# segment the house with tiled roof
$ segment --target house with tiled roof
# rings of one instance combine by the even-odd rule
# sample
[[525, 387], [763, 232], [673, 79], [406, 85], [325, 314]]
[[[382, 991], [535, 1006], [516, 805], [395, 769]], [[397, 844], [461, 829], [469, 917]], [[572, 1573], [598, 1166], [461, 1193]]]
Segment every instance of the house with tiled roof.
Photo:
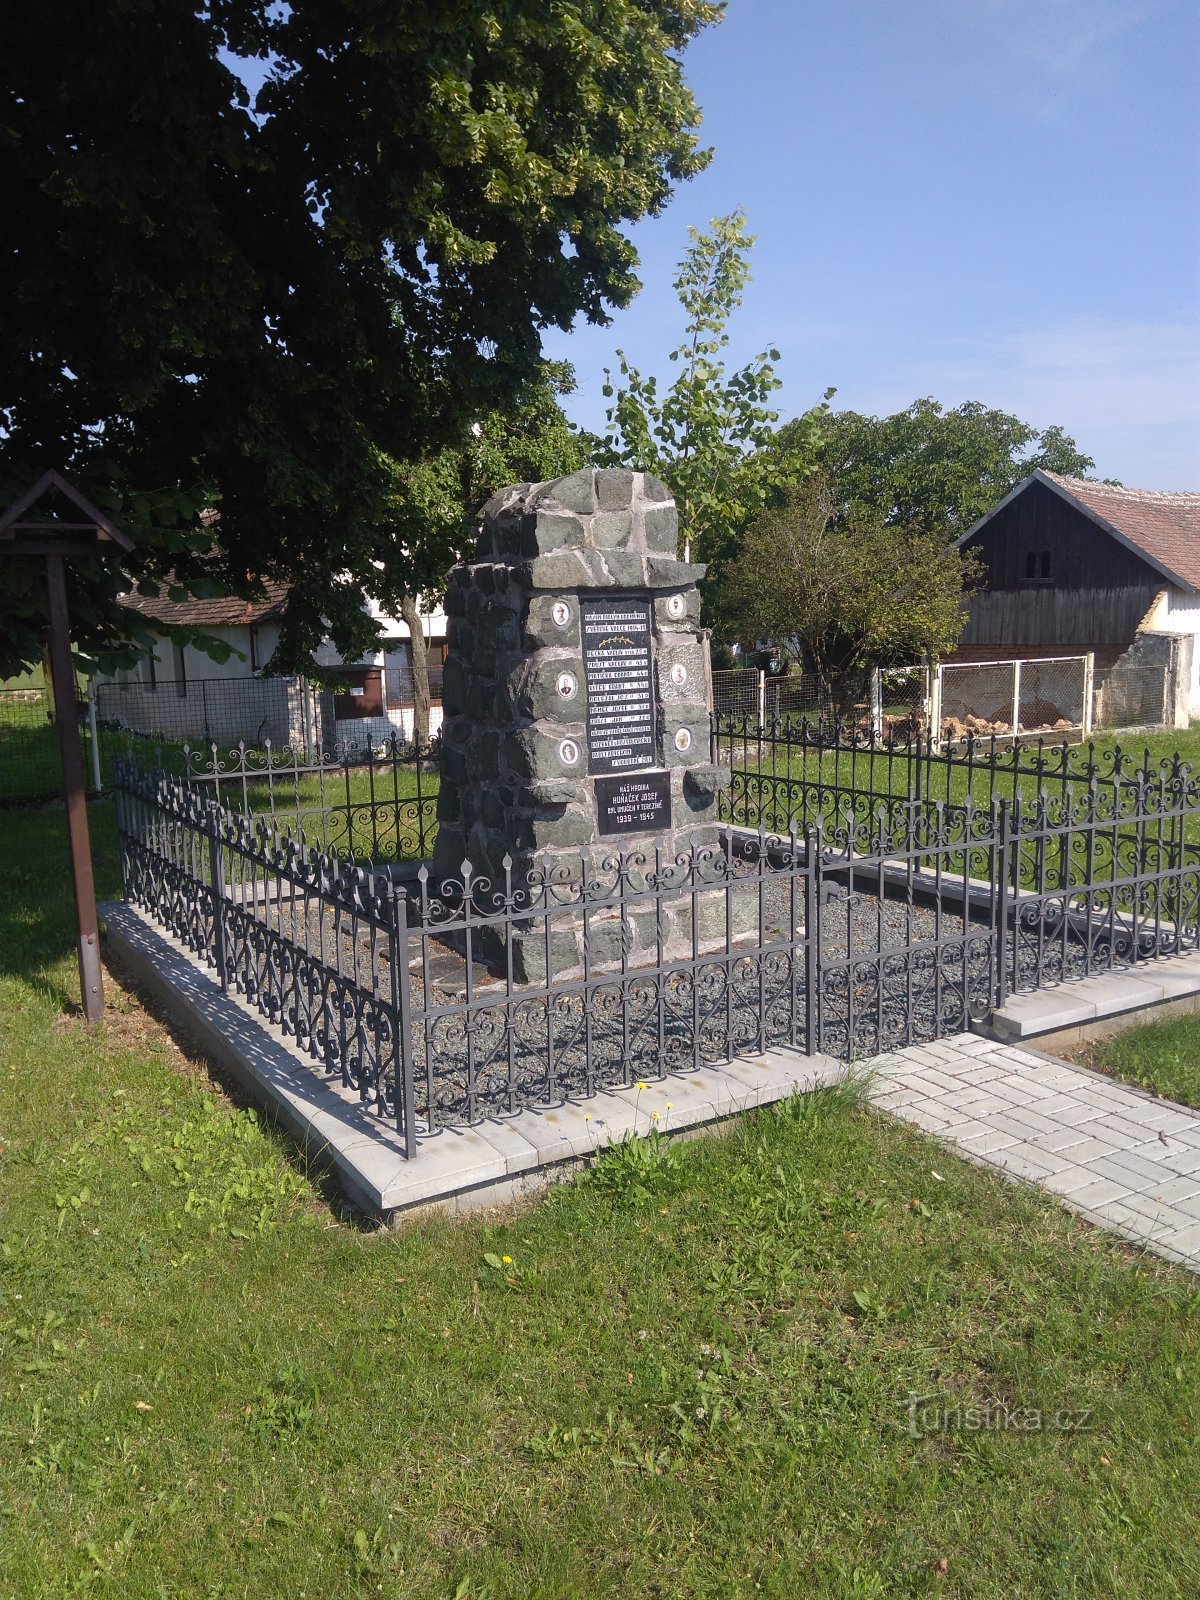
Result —
[[[367, 599], [364, 606], [380, 628], [380, 648], [353, 662], [344, 662], [329, 642], [317, 651], [317, 662], [345, 682], [342, 690], [306, 686], [303, 679], [274, 677], [268, 673], [289, 591], [287, 583], [265, 579], [259, 599], [233, 597], [171, 599], [167, 583], [153, 597], [131, 592], [121, 602], [144, 618], [156, 633], [154, 647], [134, 669], [97, 680], [98, 705], [105, 719], [131, 730], [177, 740], [314, 745], [377, 743], [392, 735], [411, 737], [413, 697], [411, 643], [408, 625]], [[432, 692], [438, 702], [445, 641], [445, 616], [440, 606], [427, 614], [425, 640]], [[214, 658], [187, 637], [197, 632], [230, 648], [224, 661]], [[430, 717], [433, 732], [440, 723], [439, 704]]]
[[1200, 493], [1144, 491], [1037, 470], [1028, 476], [960, 538], [961, 549], [978, 552], [983, 566], [983, 585], [971, 599], [967, 623], [953, 660], [1093, 654], [1099, 693], [1113, 702], [1142, 694], [1145, 716], [1129, 705], [1120, 707], [1120, 720], [1183, 724], [1200, 714]]

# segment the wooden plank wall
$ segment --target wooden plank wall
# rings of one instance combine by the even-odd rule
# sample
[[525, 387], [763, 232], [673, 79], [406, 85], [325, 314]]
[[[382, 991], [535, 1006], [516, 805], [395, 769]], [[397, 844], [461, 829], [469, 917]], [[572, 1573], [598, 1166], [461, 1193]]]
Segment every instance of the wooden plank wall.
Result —
[[1068, 590], [1050, 587], [983, 591], [971, 598], [967, 623], [959, 644], [963, 646], [995, 645], [1000, 655], [1009, 647], [1076, 645], [1081, 651], [1113, 644], [1126, 648], [1154, 601], [1158, 588], [1140, 586], [1112, 589], [1081, 588]]

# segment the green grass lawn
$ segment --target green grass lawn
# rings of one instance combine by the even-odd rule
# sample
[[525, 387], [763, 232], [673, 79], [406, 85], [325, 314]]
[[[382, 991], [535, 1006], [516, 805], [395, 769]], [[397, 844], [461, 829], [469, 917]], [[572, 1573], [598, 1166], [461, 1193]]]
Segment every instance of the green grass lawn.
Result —
[[1081, 1063], [1189, 1106], [1200, 1108], [1200, 1015], [1184, 1015], [1119, 1033], [1108, 1039], [1082, 1046], [1073, 1056]]
[[[538, 1203], [457, 1223], [424, 1218], [385, 1235], [356, 1226], [274, 1130], [234, 1101], [129, 992], [110, 982], [107, 1020], [89, 1036], [71, 1005], [74, 977], [61, 810], [0, 817], [0, 1169], [4, 1206], [0, 1259], [0, 1595], [215, 1597], [725, 1597], [1191, 1597], [1200, 1591], [1200, 1284], [1083, 1227], [1049, 1202], [957, 1161], [925, 1138], [832, 1091], [744, 1120], [722, 1138], [626, 1149]], [[100, 892], [115, 893], [112, 811], [94, 807]], [[910, 1395], [940, 1396], [910, 1425]]]

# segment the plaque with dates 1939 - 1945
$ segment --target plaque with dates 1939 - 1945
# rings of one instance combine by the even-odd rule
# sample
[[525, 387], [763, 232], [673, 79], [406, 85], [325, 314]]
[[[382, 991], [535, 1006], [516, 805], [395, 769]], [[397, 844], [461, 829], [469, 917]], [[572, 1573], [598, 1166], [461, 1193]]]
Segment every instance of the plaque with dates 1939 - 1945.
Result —
[[651, 613], [649, 597], [617, 597], [581, 603], [582, 647], [587, 695], [587, 728], [590, 773], [597, 774], [629, 771], [654, 766], [657, 759], [651, 651]]
[[597, 825], [600, 835], [664, 830], [670, 827], [671, 814], [669, 774], [665, 771], [650, 771], [639, 773], [596, 778]]

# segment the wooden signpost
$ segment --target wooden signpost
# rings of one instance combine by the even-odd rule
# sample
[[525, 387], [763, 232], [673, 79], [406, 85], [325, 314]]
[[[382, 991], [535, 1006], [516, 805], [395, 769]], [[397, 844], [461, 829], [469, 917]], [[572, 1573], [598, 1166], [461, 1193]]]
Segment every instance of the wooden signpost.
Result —
[[[78, 936], [78, 953], [83, 1011], [89, 1026], [99, 1020], [103, 1012], [103, 985], [93, 876], [66, 591], [65, 562], [73, 557], [97, 555], [110, 546], [126, 553], [134, 548], [131, 540], [55, 471], [49, 471], [0, 517], [0, 556], [45, 558], [49, 619], [48, 640], [56, 726], [60, 748]], [[65, 516], [53, 515], [49, 507], [36, 521], [29, 516], [46, 499], [54, 506], [67, 508]]]

